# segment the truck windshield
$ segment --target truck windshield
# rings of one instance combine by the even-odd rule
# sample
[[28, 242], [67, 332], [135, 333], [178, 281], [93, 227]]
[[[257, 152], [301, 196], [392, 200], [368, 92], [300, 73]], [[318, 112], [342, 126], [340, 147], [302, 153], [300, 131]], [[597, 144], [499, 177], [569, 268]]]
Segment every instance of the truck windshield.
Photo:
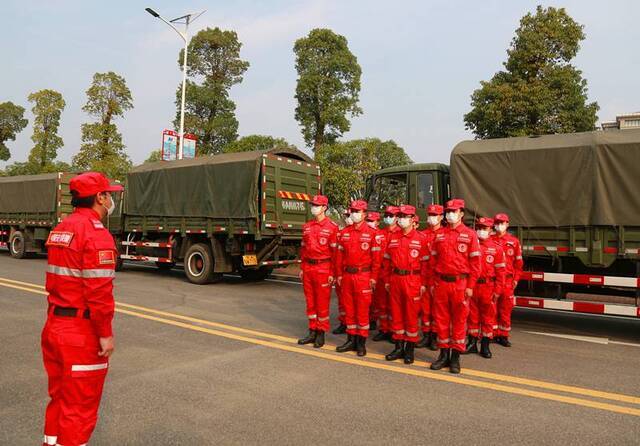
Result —
[[368, 199], [370, 209], [375, 209], [382, 210], [389, 205], [399, 205], [407, 202], [407, 193], [408, 189], [407, 182], [407, 174], [391, 175], [381, 176], [373, 178], [373, 183], [371, 184]]

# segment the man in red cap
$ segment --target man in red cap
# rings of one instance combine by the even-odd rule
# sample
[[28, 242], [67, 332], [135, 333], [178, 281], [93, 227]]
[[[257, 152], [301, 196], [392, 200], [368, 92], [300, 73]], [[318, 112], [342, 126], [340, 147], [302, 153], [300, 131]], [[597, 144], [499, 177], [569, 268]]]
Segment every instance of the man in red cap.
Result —
[[341, 287], [342, 298], [345, 311], [348, 338], [346, 342], [335, 349], [339, 352], [357, 351], [358, 356], [366, 356], [366, 339], [368, 335], [370, 325], [369, 316], [373, 289], [375, 289], [381, 261], [381, 245], [377, 230], [372, 228], [365, 223], [365, 216], [367, 208], [367, 202], [360, 200], [355, 200], [350, 205], [352, 224], [343, 231], [338, 247], [338, 252], [336, 258], [336, 270], [337, 282]]
[[403, 358], [406, 365], [414, 362], [414, 347], [419, 338], [419, 313], [421, 305], [421, 299], [426, 290], [429, 271], [428, 265], [429, 253], [428, 243], [425, 236], [414, 228], [413, 223], [416, 211], [414, 206], [406, 205], [400, 205], [397, 222], [402, 230], [392, 233], [384, 255], [386, 265], [385, 270], [388, 275], [387, 284], [391, 298], [391, 325], [395, 346], [394, 350], [385, 356], [386, 360], [391, 361]]
[[[427, 292], [423, 297], [422, 301], [421, 318], [423, 337], [416, 347], [419, 348], [427, 347], [433, 351], [437, 350], [436, 335], [436, 331], [433, 316], [433, 294], [430, 289], [435, 285], [433, 275], [430, 275], [430, 282], [427, 287]], [[436, 234], [443, 231], [442, 222], [444, 210], [443, 206], [436, 204], [432, 204], [427, 207], [427, 221], [428, 227], [422, 232], [426, 237], [429, 244], [429, 251], [431, 251], [431, 246], [435, 238]]]
[[509, 340], [511, 329], [511, 317], [512, 311], [515, 301], [514, 291], [517, 285], [523, 269], [523, 261], [521, 244], [517, 237], [507, 232], [509, 225], [509, 218], [507, 214], [503, 213], [499, 213], [494, 218], [495, 235], [493, 237], [496, 242], [501, 245], [504, 251], [506, 259], [506, 276], [505, 285], [502, 292], [499, 296], [496, 304], [497, 314], [497, 321], [498, 327], [494, 334], [495, 342], [505, 347], [510, 347], [511, 343]]
[[[374, 292], [374, 304], [378, 320], [378, 333], [373, 337], [373, 341], [377, 342], [385, 340], [393, 342], [391, 333], [390, 318], [390, 296], [386, 286], [387, 280], [389, 273], [384, 269], [388, 266], [388, 262], [382, 262], [378, 283]], [[397, 214], [400, 209], [396, 206], [387, 206], [385, 210], [383, 222], [386, 226], [381, 231], [384, 237], [383, 241], [382, 252], [386, 252], [386, 247], [392, 234], [400, 230], [397, 224]]]
[[480, 355], [485, 358], [491, 358], [490, 343], [493, 336], [493, 330], [496, 323], [496, 314], [495, 303], [497, 298], [502, 292], [505, 279], [505, 260], [503, 248], [489, 235], [493, 224], [493, 219], [485, 217], [479, 217], [476, 221], [476, 231], [480, 244], [482, 264], [482, 272], [476, 283], [470, 302], [468, 321], [468, 342], [466, 348], [466, 353], [478, 353], [477, 346], [477, 340], [481, 335], [481, 344]]
[[311, 201], [311, 212], [314, 218], [303, 226], [303, 236], [300, 253], [301, 263], [301, 276], [306, 302], [306, 310], [309, 331], [307, 336], [298, 340], [298, 344], [303, 345], [313, 343], [315, 348], [323, 347], [325, 340], [325, 332], [329, 330], [330, 297], [332, 284], [334, 280], [333, 269], [337, 244], [338, 226], [326, 216], [328, 205], [328, 197], [321, 195], [315, 195]]
[[[386, 245], [385, 236], [385, 231], [379, 228], [380, 222], [380, 214], [377, 212], [368, 212], [366, 216], [366, 224], [377, 231], [376, 239], [381, 247], [381, 251], [383, 253]], [[379, 288], [377, 287], [373, 292], [372, 301], [370, 307], [370, 331], [377, 330], [380, 310], [380, 305], [377, 299], [378, 293], [375, 291]], [[378, 284], [380, 283], [381, 272], [379, 272], [378, 277], [375, 278]]]
[[[338, 335], [346, 333], [346, 324], [345, 311], [342, 297], [341, 286], [335, 281], [335, 289], [338, 300], [338, 311], [339, 325], [332, 332], [333, 334]], [[344, 222], [344, 226], [338, 231], [337, 238], [339, 244], [342, 234], [345, 229], [353, 224], [350, 215], [350, 210], [348, 207], [343, 213]]]
[[46, 408], [43, 445], [77, 446], [87, 444], [96, 424], [103, 387], [114, 345], [112, 322], [114, 311], [113, 282], [118, 254], [113, 238], [101, 221], [113, 212], [115, 206], [111, 193], [123, 190], [121, 185], [111, 185], [108, 179], [100, 173], [87, 172], [70, 179], [70, 187], [74, 211], [50, 232], [46, 245], [48, 250], [48, 262], [46, 276], [46, 289], [48, 293], [48, 314], [41, 341], [44, 365], [48, 376], [48, 388], [50, 400]]
[[473, 290], [481, 271], [481, 251], [476, 233], [462, 222], [465, 204], [463, 199], [452, 199], [447, 202], [445, 208], [448, 227], [436, 235], [432, 245], [433, 267], [435, 276], [434, 299], [434, 314], [440, 354], [437, 360], [431, 364], [431, 369], [438, 370], [448, 366], [451, 373], [460, 373], [460, 353], [465, 352], [466, 328], [469, 300], [473, 295]]

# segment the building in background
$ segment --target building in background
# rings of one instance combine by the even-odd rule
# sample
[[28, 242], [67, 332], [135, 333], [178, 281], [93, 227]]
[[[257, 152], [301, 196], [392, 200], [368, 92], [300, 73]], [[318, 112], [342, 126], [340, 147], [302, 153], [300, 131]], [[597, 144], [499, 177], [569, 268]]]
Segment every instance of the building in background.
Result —
[[615, 121], [602, 122], [601, 125], [602, 130], [621, 129], [640, 129], [640, 111], [635, 113], [627, 114], [617, 116]]

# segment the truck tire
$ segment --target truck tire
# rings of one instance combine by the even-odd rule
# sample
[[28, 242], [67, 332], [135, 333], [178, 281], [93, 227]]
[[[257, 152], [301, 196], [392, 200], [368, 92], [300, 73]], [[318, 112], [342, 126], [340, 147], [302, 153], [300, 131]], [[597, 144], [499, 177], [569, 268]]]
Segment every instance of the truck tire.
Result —
[[24, 235], [20, 231], [16, 231], [10, 236], [9, 247], [11, 257], [18, 259], [22, 259], [27, 257], [26, 246]]
[[262, 281], [268, 278], [273, 272], [273, 268], [263, 267], [258, 269], [254, 269], [240, 270], [240, 274], [243, 279], [249, 281]]
[[214, 259], [210, 247], [206, 244], [198, 243], [191, 246], [187, 251], [184, 261], [184, 270], [187, 277], [191, 282], [200, 285], [218, 281], [222, 278], [221, 274], [213, 272], [214, 266]]

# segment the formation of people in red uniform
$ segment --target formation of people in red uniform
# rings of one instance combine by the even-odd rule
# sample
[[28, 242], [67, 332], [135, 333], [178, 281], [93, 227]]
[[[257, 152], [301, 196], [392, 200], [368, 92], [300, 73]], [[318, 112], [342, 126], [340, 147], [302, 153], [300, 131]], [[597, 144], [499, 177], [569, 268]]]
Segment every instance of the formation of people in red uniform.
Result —
[[449, 368], [450, 373], [460, 373], [460, 354], [477, 353], [486, 358], [491, 358], [490, 344], [494, 342], [510, 348], [511, 314], [515, 302], [514, 292], [523, 268], [522, 250], [519, 240], [508, 232], [509, 216], [501, 212], [493, 218], [483, 216], [475, 219], [475, 231], [463, 223], [465, 202], [461, 199], [450, 199], [445, 206], [434, 204], [427, 206], [427, 229], [421, 232], [415, 207], [410, 205], [387, 206], [382, 217], [376, 212], [367, 212], [367, 203], [361, 199], [353, 201], [345, 214], [345, 227], [341, 229], [327, 217], [328, 198], [318, 194], [311, 200], [311, 212], [315, 218], [304, 226], [301, 253], [301, 276], [307, 304], [309, 333], [297, 343], [323, 347], [329, 326], [329, 310], [332, 285], [336, 287], [340, 324], [332, 333], [347, 334], [346, 341], [335, 349], [339, 352], [357, 351], [358, 356], [365, 356], [369, 332], [377, 329], [373, 342], [388, 341], [395, 346], [385, 357], [389, 362], [402, 359], [405, 364], [414, 363], [416, 347], [439, 351], [438, 358], [429, 366], [434, 370]]

